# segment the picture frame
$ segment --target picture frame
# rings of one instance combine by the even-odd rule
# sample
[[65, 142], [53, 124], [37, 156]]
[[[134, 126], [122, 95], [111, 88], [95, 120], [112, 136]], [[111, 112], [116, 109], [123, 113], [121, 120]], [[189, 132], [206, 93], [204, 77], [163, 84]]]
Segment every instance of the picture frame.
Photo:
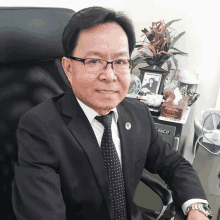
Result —
[[[161, 95], [163, 94], [164, 82], [166, 77], [168, 73], [167, 71], [155, 65], [156, 66], [149, 66], [141, 68], [139, 68], [140, 72], [141, 88], [140, 94], [150, 94]], [[150, 81], [152, 82], [149, 82]]]
[[143, 78], [141, 85], [141, 89], [143, 92], [147, 92], [151, 94], [158, 94], [159, 90], [162, 77], [162, 75], [158, 73], [150, 72], [145, 72]]

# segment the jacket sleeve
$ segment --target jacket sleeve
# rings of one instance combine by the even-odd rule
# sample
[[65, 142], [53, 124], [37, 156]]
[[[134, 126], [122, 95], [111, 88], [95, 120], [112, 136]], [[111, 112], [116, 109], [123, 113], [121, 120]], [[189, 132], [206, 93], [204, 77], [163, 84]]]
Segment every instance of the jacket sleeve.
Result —
[[26, 114], [20, 120], [17, 132], [18, 148], [18, 161], [15, 167], [15, 175], [12, 188], [12, 201], [15, 214], [18, 220], [36, 220], [40, 219], [51, 220], [66, 220], [66, 212], [61, 190], [60, 176], [57, 172], [58, 168], [58, 156], [56, 155], [55, 144], [50, 137], [48, 130], [36, 116], [30, 114]]
[[160, 175], [160, 176], [166, 183], [173, 192], [173, 199], [176, 207], [182, 206], [181, 205], [188, 200], [197, 198], [207, 200], [202, 186], [196, 172], [188, 161], [161, 138], [156, 129], [154, 125], [154, 122], [149, 111], [147, 107], [146, 108], [149, 119], [151, 126], [151, 142], [147, 156], [145, 167], [148, 170], [152, 173], [156, 173]]

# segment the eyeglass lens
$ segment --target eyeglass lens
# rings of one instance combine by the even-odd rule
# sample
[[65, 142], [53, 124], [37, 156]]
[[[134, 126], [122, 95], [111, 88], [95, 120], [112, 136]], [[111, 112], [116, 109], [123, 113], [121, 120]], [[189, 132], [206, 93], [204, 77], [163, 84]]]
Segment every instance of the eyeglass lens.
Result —
[[107, 68], [107, 65], [110, 64], [112, 68], [116, 71], [129, 71], [129, 70], [131, 67], [131, 60], [121, 59], [114, 61], [113, 60], [113, 64], [110, 62], [104, 60], [98, 59], [86, 59], [84, 63], [85, 67], [89, 70], [87, 71], [99, 71], [104, 69]]

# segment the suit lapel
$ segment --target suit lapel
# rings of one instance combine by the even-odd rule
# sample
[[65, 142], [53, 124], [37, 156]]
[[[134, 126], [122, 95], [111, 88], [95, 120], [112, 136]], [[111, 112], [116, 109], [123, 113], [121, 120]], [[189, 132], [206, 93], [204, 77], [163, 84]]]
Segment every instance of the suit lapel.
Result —
[[62, 103], [62, 113], [72, 118], [70, 122], [67, 126], [73, 135], [78, 141], [81, 146], [84, 150], [87, 155], [95, 175], [96, 179], [101, 191], [109, 212], [112, 219], [112, 210], [110, 196], [110, 191], [108, 179], [107, 174], [104, 167], [104, 161], [94, 133], [92, 127], [83, 111], [79, 105], [72, 90], [69, 90], [63, 98]]
[[[122, 168], [124, 176], [125, 182], [125, 186], [127, 201], [128, 211], [128, 215], [130, 218], [131, 214], [133, 200], [132, 196], [133, 192], [134, 176], [134, 147], [134, 141], [132, 137], [133, 135], [131, 134], [135, 131], [132, 128], [132, 124], [135, 122], [131, 120], [131, 118], [130, 114], [126, 111], [122, 105], [118, 105], [117, 110], [119, 115], [118, 120], [118, 125], [121, 144], [122, 160]], [[130, 122], [131, 127], [127, 126], [126, 127], [126, 123], [128, 126]]]
[[[69, 90], [63, 98], [62, 103], [62, 113], [72, 118], [67, 126], [73, 135], [78, 141], [81, 146], [85, 151], [87, 155], [99, 186], [108, 209], [110, 217], [112, 218], [112, 209], [111, 205], [109, 184], [107, 174], [104, 167], [104, 161], [94, 133], [92, 127], [83, 111], [79, 105], [72, 90]], [[135, 122], [131, 118], [130, 114], [127, 112], [121, 104], [116, 107], [119, 115], [118, 120], [118, 126], [121, 144], [122, 160], [122, 168], [125, 181], [125, 186], [129, 219], [131, 214], [133, 200], [132, 196], [133, 192], [134, 178], [134, 141], [132, 137], [133, 130], [132, 125]], [[130, 130], [126, 128], [126, 122], [131, 124], [131, 128]]]

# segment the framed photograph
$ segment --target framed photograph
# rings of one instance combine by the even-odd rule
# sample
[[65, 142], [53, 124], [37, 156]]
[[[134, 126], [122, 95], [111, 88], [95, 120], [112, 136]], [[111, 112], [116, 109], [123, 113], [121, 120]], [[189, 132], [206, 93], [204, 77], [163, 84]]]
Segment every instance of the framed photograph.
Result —
[[162, 95], [164, 90], [164, 83], [165, 79], [168, 74], [169, 73], [165, 70], [155, 65], [153, 66], [148, 66], [140, 68], [139, 67], [140, 72], [141, 88], [141, 92], [140, 90], [139, 94], [151, 94]]
[[145, 93], [156, 94], [158, 94], [161, 82], [162, 74], [154, 72], [145, 72], [143, 76], [141, 87], [141, 91]]

